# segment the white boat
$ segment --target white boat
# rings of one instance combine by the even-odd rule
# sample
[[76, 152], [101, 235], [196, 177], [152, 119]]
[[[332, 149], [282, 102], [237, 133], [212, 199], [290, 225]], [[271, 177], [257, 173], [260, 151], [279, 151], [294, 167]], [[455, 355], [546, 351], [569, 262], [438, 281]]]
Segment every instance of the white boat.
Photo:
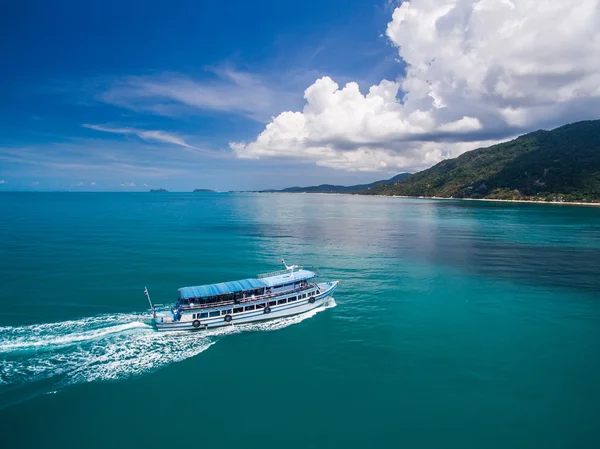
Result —
[[197, 286], [180, 288], [178, 300], [171, 305], [152, 304], [148, 290], [144, 290], [150, 305], [156, 327], [158, 331], [207, 329], [229, 325], [247, 323], [290, 316], [309, 311], [325, 304], [337, 288], [339, 281], [316, 283], [316, 272], [293, 265], [288, 267], [282, 259], [286, 269], [261, 275], [256, 278]]

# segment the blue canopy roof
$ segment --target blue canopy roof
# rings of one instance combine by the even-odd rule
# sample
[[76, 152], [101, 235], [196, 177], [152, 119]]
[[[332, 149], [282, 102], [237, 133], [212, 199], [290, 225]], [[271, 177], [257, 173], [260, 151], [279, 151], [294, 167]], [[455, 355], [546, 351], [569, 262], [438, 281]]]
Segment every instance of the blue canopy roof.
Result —
[[314, 272], [307, 270], [301, 269], [297, 271], [287, 271], [258, 279], [253, 278], [241, 280], [199, 286], [185, 287], [178, 289], [180, 293], [180, 298], [185, 299], [212, 296], [250, 290], [266, 287], [266, 288], [293, 283], [313, 278], [316, 276]]
[[266, 287], [266, 283], [258, 279], [245, 279], [243, 280], [233, 281], [221, 283], [205, 285], [201, 286], [185, 287], [179, 289], [181, 299], [211, 296], [236, 292]]
[[266, 277], [259, 279], [264, 282], [267, 287], [271, 287], [300, 281], [310, 279], [315, 277], [315, 273], [311, 271], [303, 269], [296, 271], [290, 271], [280, 274]]

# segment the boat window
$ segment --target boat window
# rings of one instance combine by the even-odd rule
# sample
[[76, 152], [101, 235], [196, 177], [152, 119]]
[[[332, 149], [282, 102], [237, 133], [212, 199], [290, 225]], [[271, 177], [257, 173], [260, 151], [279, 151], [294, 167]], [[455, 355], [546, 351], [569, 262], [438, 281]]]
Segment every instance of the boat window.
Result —
[[296, 301], [297, 299], [297, 297], [295, 296], [288, 298], [288, 302]]
[[274, 306], [276, 305], [276, 301], [271, 301], [267, 304], [270, 306]]
[[194, 320], [196, 318], [196, 314], [193, 314], [192, 317]]
[[301, 300], [302, 299], [306, 298], [307, 295], [306, 294], [302, 294], [301, 296]]
[[255, 306], [253, 305], [249, 305], [251, 306], [247, 306], [245, 307], [245, 311], [247, 311], [254, 310], [255, 308]]
[[279, 305], [284, 304], [288, 301], [285, 299], [281, 299], [277, 301], [278, 306]]
[[238, 313], [243, 312], [243, 307], [238, 307], [240, 308], [235, 308], [233, 309], [233, 313]]
[[211, 312], [210, 313], [210, 317], [220, 316], [218, 315], [220, 315], [220, 311], [213, 311]]
[[222, 310], [221, 313], [221, 315], [226, 315], [231, 313], [231, 310]]
[[206, 312], [202, 313], [200, 313], [200, 318], [206, 318], [208, 317], [208, 313]]
[[265, 303], [261, 303], [263, 304], [256, 304], [256, 308], [258, 309], [259, 308], [263, 308], [265, 307]]

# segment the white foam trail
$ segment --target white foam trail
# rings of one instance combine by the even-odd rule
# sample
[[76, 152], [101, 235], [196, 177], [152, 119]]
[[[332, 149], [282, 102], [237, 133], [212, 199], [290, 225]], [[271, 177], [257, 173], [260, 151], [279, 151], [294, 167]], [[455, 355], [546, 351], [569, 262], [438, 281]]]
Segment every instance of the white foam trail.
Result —
[[124, 324], [92, 330], [72, 333], [54, 337], [49, 337], [36, 335], [30, 336], [17, 336], [13, 338], [8, 338], [7, 341], [0, 343], [0, 353], [21, 350], [29, 350], [38, 349], [51, 346], [67, 346], [82, 342], [101, 338], [116, 333], [124, 332], [131, 329], [140, 328], [151, 328], [150, 325], [140, 322], [132, 322]]
[[145, 320], [149, 319], [147, 314], [127, 314], [105, 315], [78, 320], [19, 327], [0, 327], [0, 386], [26, 385], [34, 382], [50, 380], [50, 390], [55, 391], [70, 384], [94, 381], [111, 381], [144, 374], [194, 356], [204, 351], [226, 335], [249, 331], [273, 331], [299, 323], [326, 309], [336, 306], [334, 299], [330, 299], [325, 305], [299, 315], [262, 322], [223, 327], [201, 332], [156, 332]]

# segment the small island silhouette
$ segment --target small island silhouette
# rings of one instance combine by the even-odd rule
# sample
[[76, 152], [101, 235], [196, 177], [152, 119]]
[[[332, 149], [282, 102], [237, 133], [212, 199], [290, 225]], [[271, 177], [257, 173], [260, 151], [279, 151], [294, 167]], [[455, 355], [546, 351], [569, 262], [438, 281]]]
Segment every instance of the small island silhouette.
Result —
[[151, 189], [150, 192], [168, 192], [168, 190], [161, 188], [157, 189]]
[[198, 193], [205, 192], [203, 193], [210, 192], [214, 192], [213, 190], [209, 189], [194, 189], [193, 191], [194, 193]]

